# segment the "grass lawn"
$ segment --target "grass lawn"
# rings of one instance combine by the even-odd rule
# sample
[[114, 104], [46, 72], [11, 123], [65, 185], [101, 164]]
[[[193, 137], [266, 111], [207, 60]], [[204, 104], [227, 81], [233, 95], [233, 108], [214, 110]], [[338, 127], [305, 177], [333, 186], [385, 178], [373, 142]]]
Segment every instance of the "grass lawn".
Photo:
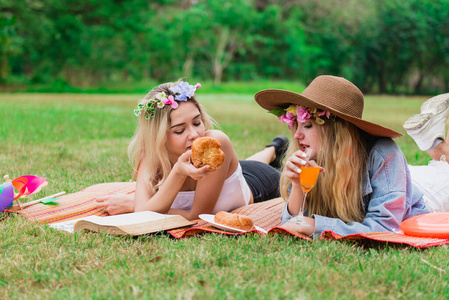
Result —
[[[159, 234], [134, 238], [91, 233], [70, 234], [54, 230], [44, 225], [31, 223], [19, 215], [0, 213], [0, 298], [61, 299], [65, 298], [212, 299], [311, 299], [315, 298], [370, 299], [443, 299], [449, 295], [448, 246], [442, 246], [423, 250], [385, 246], [365, 249], [350, 243], [327, 241], [306, 242], [292, 237], [276, 236], [261, 237], [257, 235], [236, 237], [209, 234], [178, 240], [164, 234]], [[49, 184], [33, 198], [37, 199], [61, 191], [71, 193], [97, 183], [130, 180], [131, 168], [126, 153], [127, 145], [137, 123], [132, 111], [141, 95], [61, 94], [0, 94], [0, 175], [9, 174], [11, 179], [27, 174], [47, 177]], [[288, 135], [288, 129], [256, 104], [251, 95], [225, 94], [207, 94], [199, 92], [198, 98], [233, 141], [239, 157], [243, 159], [269, 143], [273, 137], [281, 133]], [[408, 117], [417, 112], [425, 97], [367, 96], [365, 106], [365, 118], [405, 133], [401, 125]], [[396, 140], [404, 152], [410, 164], [426, 164], [430, 159], [426, 153], [420, 152], [410, 137], [406, 136]]]

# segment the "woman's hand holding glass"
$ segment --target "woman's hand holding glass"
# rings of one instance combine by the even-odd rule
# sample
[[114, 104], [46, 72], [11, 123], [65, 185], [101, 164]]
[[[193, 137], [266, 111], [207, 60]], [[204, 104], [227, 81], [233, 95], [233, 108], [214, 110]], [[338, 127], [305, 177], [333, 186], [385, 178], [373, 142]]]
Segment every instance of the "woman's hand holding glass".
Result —
[[[313, 150], [310, 148], [306, 148], [305, 151], [298, 150], [287, 160], [286, 167], [286, 175], [293, 183], [292, 192], [289, 201], [291, 205], [288, 207], [294, 206], [299, 207], [298, 215], [289, 221], [302, 226], [310, 226], [310, 224], [305, 220], [303, 215], [305, 206], [307, 193], [312, 189], [315, 184], [322, 169], [317, 164], [314, 160], [310, 160]], [[302, 198], [302, 203], [297, 202]], [[302, 197], [298, 197], [301, 193], [302, 191]], [[299, 193], [296, 196], [295, 193]]]

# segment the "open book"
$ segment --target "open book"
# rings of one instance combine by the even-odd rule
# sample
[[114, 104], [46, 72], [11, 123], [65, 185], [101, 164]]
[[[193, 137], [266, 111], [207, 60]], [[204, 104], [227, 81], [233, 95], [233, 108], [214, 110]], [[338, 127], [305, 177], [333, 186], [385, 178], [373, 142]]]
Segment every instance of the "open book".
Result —
[[190, 221], [179, 215], [167, 215], [149, 211], [144, 211], [140, 212], [130, 213], [120, 215], [101, 217], [95, 215], [64, 222], [49, 224], [50, 227], [70, 232], [79, 231], [89, 231], [104, 232], [109, 234], [122, 235], [131, 235], [135, 236], [145, 234], [153, 233], [192, 225], [196, 223]]

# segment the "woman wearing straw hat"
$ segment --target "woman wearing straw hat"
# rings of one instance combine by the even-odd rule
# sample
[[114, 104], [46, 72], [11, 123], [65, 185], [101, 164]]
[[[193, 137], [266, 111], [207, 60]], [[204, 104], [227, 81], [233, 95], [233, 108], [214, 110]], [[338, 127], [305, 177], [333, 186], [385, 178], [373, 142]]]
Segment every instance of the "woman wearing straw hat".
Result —
[[[254, 98], [260, 106], [278, 116], [281, 121], [288, 124], [292, 132], [293, 141], [290, 145], [289, 153], [281, 179], [281, 195], [287, 202], [282, 215], [282, 223], [285, 228], [309, 235], [319, 234], [328, 229], [342, 235], [362, 232], [399, 231], [399, 224], [407, 218], [429, 212], [423, 192], [413, 184], [405, 157], [392, 138], [400, 137], [402, 134], [374, 123], [363, 120], [364, 96], [356, 86], [344, 78], [326, 75], [315, 78], [301, 94], [288, 91], [272, 89], [259, 91]], [[321, 172], [315, 185], [307, 195], [305, 215], [306, 226], [291, 221], [300, 211], [304, 193], [300, 186], [301, 166], [321, 167]], [[307, 155], [309, 149], [314, 149]]]

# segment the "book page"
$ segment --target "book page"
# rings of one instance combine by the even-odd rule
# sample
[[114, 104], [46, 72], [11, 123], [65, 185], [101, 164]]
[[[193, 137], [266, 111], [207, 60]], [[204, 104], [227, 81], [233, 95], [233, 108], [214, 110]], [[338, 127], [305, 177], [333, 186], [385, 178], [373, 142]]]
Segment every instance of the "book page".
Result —
[[162, 220], [166, 219], [171, 216], [150, 211], [142, 211], [140, 212], [130, 213], [111, 216], [101, 217], [95, 215], [63, 222], [57, 223], [49, 224], [50, 227], [61, 230], [67, 231], [73, 233], [75, 223], [81, 220], [85, 220], [102, 226], [116, 226], [133, 225], [145, 222], [157, 220]]
[[74, 232], [74, 223], [80, 219], [76, 219], [74, 220], [67, 221], [63, 222], [60, 222], [56, 223], [48, 224], [49, 227], [54, 228], [60, 230], [66, 231], [72, 233]]
[[118, 226], [138, 224], [144, 222], [156, 220], [162, 220], [166, 219], [169, 215], [162, 214], [150, 211], [142, 211], [140, 212], [130, 213], [111, 216], [102, 217], [96, 216], [90, 216], [81, 219], [100, 225], [105, 226]]

